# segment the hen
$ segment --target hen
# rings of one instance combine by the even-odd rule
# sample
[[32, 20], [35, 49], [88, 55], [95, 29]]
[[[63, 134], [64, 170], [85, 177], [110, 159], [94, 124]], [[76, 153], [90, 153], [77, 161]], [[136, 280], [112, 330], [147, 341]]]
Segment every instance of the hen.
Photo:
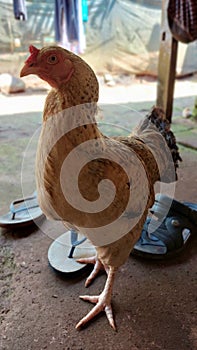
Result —
[[174, 181], [176, 176], [175, 170], [180, 159], [174, 136], [170, 130], [169, 124], [160, 108], [155, 108], [128, 137], [122, 137], [110, 138], [103, 135], [99, 129], [95, 119], [97, 112], [97, 103], [99, 96], [99, 91], [97, 79], [93, 71], [83, 59], [57, 45], [40, 49], [30, 46], [30, 55], [21, 71], [21, 77], [31, 74], [35, 74], [50, 84], [52, 88], [46, 99], [43, 115], [43, 122], [37, 150], [36, 163], [36, 179], [39, 205], [47, 217], [54, 220], [62, 220], [65, 226], [81, 232], [95, 245], [97, 253], [96, 257], [80, 260], [81, 262], [94, 264], [94, 268], [86, 282], [86, 286], [94, 279], [100, 269], [104, 268], [107, 274], [107, 280], [102, 293], [97, 296], [82, 296], [81, 298], [96, 304], [92, 310], [77, 324], [75, 328], [80, 328], [100, 312], [104, 310], [111, 326], [116, 329], [111, 304], [112, 289], [116, 271], [125, 262], [139, 237], [149, 209], [154, 203], [154, 183], [159, 180], [166, 182]]

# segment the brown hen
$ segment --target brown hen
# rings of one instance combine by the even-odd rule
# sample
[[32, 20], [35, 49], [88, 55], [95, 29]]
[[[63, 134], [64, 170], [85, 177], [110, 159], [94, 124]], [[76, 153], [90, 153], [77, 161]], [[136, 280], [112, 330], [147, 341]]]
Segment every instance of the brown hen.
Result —
[[36, 165], [36, 179], [39, 205], [48, 218], [63, 221], [67, 228], [72, 228], [83, 233], [96, 246], [97, 256], [89, 259], [81, 259], [81, 262], [94, 263], [94, 268], [86, 282], [87, 286], [94, 278], [103, 266], [107, 274], [107, 279], [103, 292], [97, 296], [84, 296], [80, 298], [96, 304], [92, 310], [77, 324], [76, 328], [80, 328], [100, 312], [104, 310], [111, 326], [115, 329], [115, 324], [112, 312], [111, 303], [112, 290], [115, 274], [118, 268], [125, 262], [139, 237], [149, 209], [154, 203], [154, 183], [159, 180], [169, 182], [175, 180], [176, 175], [174, 170], [180, 159], [174, 136], [169, 129], [169, 124], [160, 108], [155, 108], [128, 137], [108, 138], [100, 132], [95, 119], [97, 112], [97, 103], [99, 96], [99, 91], [97, 79], [93, 71], [86, 62], [74, 54], [60, 47], [46, 47], [39, 50], [30, 45], [30, 55], [21, 71], [21, 77], [30, 74], [35, 74], [50, 84], [52, 88], [46, 99], [43, 116], [43, 124], [37, 150]]

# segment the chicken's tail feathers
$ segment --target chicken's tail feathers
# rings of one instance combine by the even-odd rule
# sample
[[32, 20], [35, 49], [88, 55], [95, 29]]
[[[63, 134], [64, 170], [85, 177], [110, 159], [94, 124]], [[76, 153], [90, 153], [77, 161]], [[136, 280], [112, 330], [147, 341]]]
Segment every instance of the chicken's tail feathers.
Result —
[[[175, 135], [170, 129], [170, 122], [168, 121], [162, 108], [154, 106], [150, 112], [146, 116], [134, 130], [133, 130], [131, 135], [145, 143], [150, 149], [156, 158], [161, 167], [165, 169], [165, 168], [170, 166], [168, 160], [165, 162], [159, 159], [162, 159], [166, 153], [167, 160], [169, 154], [173, 165], [172, 173], [175, 169], [175, 178], [177, 181], [177, 171], [176, 171], [179, 166], [179, 161], [182, 161], [176, 141]], [[174, 177], [170, 175], [169, 178]], [[165, 143], [161, 142], [165, 140]], [[172, 180], [169, 181], [172, 182]]]
[[176, 170], [179, 166], [179, 162], [183, 161], [182, 160], [181, 155], [180, 157], [179, 149], [177, 145], [176, 138], [174, 134], [170, 128], [171, 125], [169, 121], [166, 117], [164, 110], [160, 107], [154, 106], [151, 111], [147, 114], [147, 119], [151, 121], [157, 128], [160, 132], [164, 138], [171, 152], [171, 153], [175, 168]]

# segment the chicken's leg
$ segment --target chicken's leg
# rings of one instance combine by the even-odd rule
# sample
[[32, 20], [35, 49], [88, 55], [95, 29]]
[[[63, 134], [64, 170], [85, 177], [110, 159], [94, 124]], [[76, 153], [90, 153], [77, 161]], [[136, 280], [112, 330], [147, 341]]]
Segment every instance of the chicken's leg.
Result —
[[115, 276], [116, 268], [113, 267], [109, 267], [109, 269], [107, 272], [107, 278], [104, 289], [100, 295], [96, 296], [90, 296], [84, 295], [86, 296], [80, 296], [80, 298], [86, 301], [88, 301], [92, 303], [97, 303], [94, 307], [85, 317], [80, 320], [76, 326], [77, 330], [78, 329], [83, 326], [94, 317], [102, 311], [105, 311], [109, 323], [114, 330], [116, 330], [115, 324], [113, 316], [111, 304], [111, 300], [113, 284]]

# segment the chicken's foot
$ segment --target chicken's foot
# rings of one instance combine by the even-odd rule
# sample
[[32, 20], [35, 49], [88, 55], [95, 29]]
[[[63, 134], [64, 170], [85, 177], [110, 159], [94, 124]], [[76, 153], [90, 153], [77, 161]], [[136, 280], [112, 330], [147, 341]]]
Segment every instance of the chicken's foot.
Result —
[[92, 271], [86, 280], [85, 285], [85, 287], [89, 286], [91, 283], [95, 278], [98, 274], [100, 270], [106, 269], [99, 259], [98, 260], [97, 256], [95, 256], [93, 257], [77, 259], [77, 262], [85, 264], [94, 264], [94, 267]]
[[92, 310], [84, 317], [80, 320], [76, 326], [77, 330], [83, 326], [102, 311], [105, 311], [108, 320], [111, 327], [115, 330], [116, 330], [115, 322], [114, 321], [111, 303], [112, 290], [115, 276], [116, 268], [110, 267], [109, 268], [107, 278], [104, 289], [103, 290], [101, 294], [97, 296], [80, 296], [80, 298], [86, 301], [88, 301], [96, 304]]

